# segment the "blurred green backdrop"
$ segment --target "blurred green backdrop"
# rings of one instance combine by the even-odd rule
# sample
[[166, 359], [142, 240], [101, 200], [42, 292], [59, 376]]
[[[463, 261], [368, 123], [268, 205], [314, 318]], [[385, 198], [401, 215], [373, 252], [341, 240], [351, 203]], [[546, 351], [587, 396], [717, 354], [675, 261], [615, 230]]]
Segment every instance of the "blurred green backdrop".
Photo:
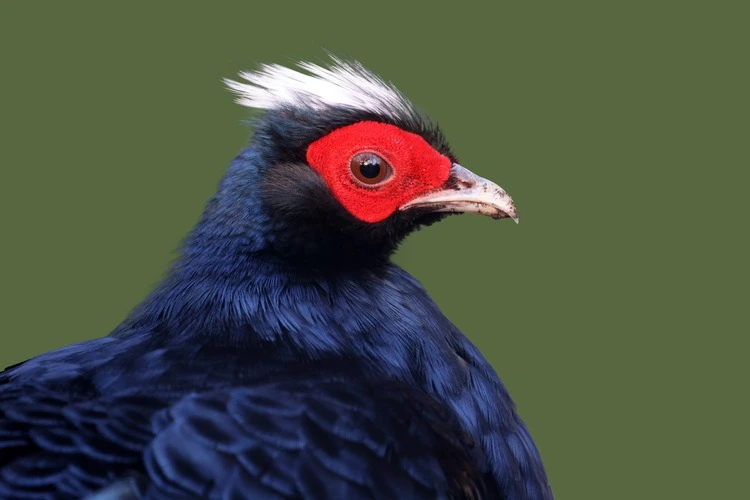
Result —
[[401, 2], [343, 2], [129, 3], [5, 1], [0, 8], [0, 223], [0, 365], [4, 366], [69, 343], [107, 334], [162, 276], [183, 236], [196, 221], [231, 158], [245, 145], [250, 132], [241, 122], [250, 112], [235, 105], [219, 80], [260, 63], [323, 59], [324, 49], [359, 60], [395, 84], [442, 125], [464, 165], [504, 186], [518, 203], [521, 225], [468, 216], [452, 218], [409, 239], [396, 258], [423, 282], [451, 319], [481, 348], [507, 384], [542, 453], [558, 499], [734, 498], [744, 489], [747, 461], [747, 299], [748, 62], [747, 15], [727, 2], [524, 2], [477, 7], [466, 1], [447, 6]]

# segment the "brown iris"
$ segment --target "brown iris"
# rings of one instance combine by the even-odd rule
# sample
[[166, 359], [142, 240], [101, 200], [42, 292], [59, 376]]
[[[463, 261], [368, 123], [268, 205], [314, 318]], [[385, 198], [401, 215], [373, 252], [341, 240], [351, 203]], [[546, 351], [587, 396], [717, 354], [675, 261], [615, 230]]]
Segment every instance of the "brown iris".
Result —
[[350, 168], [353, 175], [356, 179], [362, 183], [370, 186], [378, 184], [390, 177], [391, 173], [391, 167], [384, 159], [376, 154], [369, 152], [363, 152], [353, 156], [350, 162]]

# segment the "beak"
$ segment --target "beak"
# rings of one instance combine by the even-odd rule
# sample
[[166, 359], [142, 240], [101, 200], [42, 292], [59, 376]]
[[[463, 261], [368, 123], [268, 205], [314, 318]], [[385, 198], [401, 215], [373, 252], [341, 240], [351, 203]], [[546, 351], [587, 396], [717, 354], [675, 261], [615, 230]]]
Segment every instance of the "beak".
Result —
[[498, 185], [475, 174], [458, 164], [453, 164], [448, 179], [443, 187], [435, 191], [430, 192], [401, 206], [400, 211], [418, 207], [427, 208], [434, 212], [475, 213], [489, 216], [496, 219], [505, 218], [512, 218], [517, 224], [519, 220], [512, 198]]

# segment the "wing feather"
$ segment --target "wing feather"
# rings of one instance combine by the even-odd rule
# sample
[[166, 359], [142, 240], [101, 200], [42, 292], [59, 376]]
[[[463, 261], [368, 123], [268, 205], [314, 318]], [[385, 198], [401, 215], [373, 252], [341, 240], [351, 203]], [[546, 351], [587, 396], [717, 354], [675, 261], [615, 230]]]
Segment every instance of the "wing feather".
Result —
[[203, 498], [470, 498], [465, 492], [483, 492], [486, 469], [481, 451], [460, 429], [455, 415], [423, 393], [399, 383], [384, 381], [376, 385], [371, 380], [351, 374], [332, 373], [286, 376], [250, 383], [240, 387], [222, 387], [197, 392], [136, 388], [129, 393], [110, 396], [66, 397], [44, 386], [7, 381], [0, 388], [0, 497], [21, 498], [81, 497], [114, 498], [116, 494], [133, 495], [132, 478], [139, 476], [144, 498], [194, 497]]

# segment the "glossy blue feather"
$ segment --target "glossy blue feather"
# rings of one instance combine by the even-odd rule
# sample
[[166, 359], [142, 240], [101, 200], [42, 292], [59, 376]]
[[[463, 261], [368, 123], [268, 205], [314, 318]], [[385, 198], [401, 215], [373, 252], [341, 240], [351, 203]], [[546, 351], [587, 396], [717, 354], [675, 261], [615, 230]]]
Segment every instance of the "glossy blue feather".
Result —
[[[448, 482], [440, 455], [443, 444], [471, 465], [488, 498], [552, 499], [541, 459], [508, 394], [492, 368], [465, 336], [444, 316], [419, 283], [404, 270], [384, 259], [369, 267], [302, 266], [273, 250], [284, 235], [259, 194], [268, 168], [282, 160], [273, 143], [277, 135], [294, 135], [287, 122], [278, 119], [260, 130], [255, 142], [235, 159], [200, 222], [186, 240], [181, 257], [164, 280], [111, 335], [44, 354], [0, 373], [0, 496], [36, 498], [88, 494], [131, 474], [148, 478], [144, 497], [247, 495], [316, 498], [332, 496], [393, 498], [394, 492], [418, 498], [447, 498]], [[411, 407], [406, 421], [398, 411]]]

